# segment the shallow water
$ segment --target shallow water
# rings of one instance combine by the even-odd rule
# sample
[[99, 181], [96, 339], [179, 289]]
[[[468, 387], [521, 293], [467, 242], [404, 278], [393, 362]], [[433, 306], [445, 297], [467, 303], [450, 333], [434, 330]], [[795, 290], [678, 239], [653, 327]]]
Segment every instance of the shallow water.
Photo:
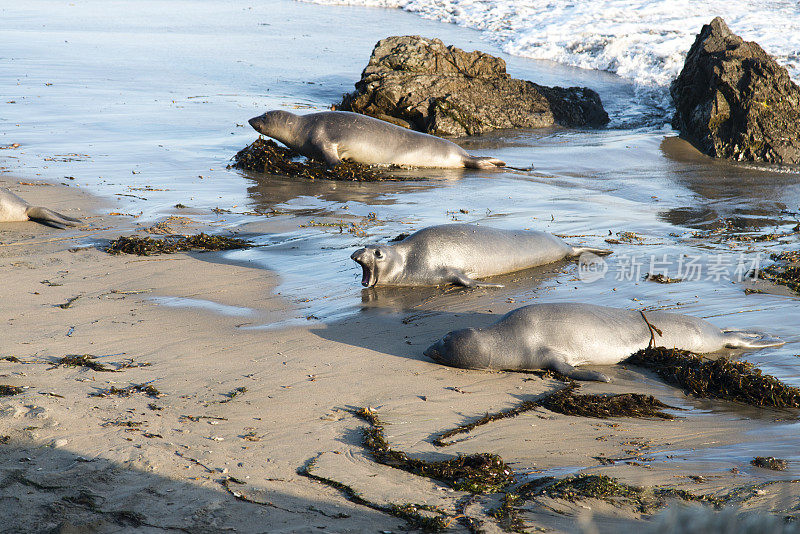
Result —
[[[20, 177], [53, 179], [120, 200], [123, 210], [146, 222], [182, 212], [174, 204], [189, 205], [193, 217], [226, 228], [264, 219], [252, 211], [271, 212], [279, 232], [252, 236], [261, 247], [225, 253], [226, 260], [260, 266], [280, 274], [279, 293], [297, 306], [285, 322], [251, 327], [273, 328], [310, 322], [332, 325], [354, 314], [482, 313], [484, 322], [521, 304], [539, 301], [584, 301], [619, 307], [676, 310], [703, 317], [723, 327], [762, 329], [787, 341], [786, 346], [749, 353], [744, 357], [789, 383], [800, 386], [797, 352], [800, 311], [795, 297], [767, 294], [746, 295], [736, 277], [767, 260], [769, 252], [796, 245], [796, 237], [750, 245], [691, 236], [727, 218], [735, 228], [788, 231], [796, 224], [800, 193], [800, 175], [795, 171], [713, 161], [693, 151], [667, 127], [641, 127], [636, 129], [505, 131], [459, 142], [476, 155], [494, 155], [518, 168], [533, 166], [533, 171], [418, 171], [414, 181], [371, 183], [303, 182], [225, 169], [231, 155], [257, 138], [246, 119], [272, 108], [306, 111], [323, 110], [353, 86], [375, 42], [389, 34], [424, 34], [469, 49], [477, 48], [506, 57], [512, 75], [548, 84], [587, 85], [599, 91], [617, 126], [627, 123], [634, 85], [613, 75], [504, 55], [470, 30], [421, 19], [404, 12], [271, 1], [252, 6], [239, 2], [47, 2], [0, 8], [0, 73], [8, 82], [0, 96], [0, 145], [21, 143], [21, 149], [2, 151], [0, 165]], [[355, 248], [427, 226], [452, 221], [551, 231], [574, 244], [614, 248], [605, 276], [588, 284], [579, 279], [576, 264], [567, 262], [503, 277], [503, 289], [361, 289], [359, 267], [348, 258]], [[685, 282], [666, 285], [642, 281], [644, 274], [661, 268], [674, 278], [690, 258], [697, 267]], [[779, 452], [797, 441], [798, 425], [784, 425], [771, 442]], [[162, 305], [200, 306], [223, 313], [246, 313], [247, 308], [215, 308], [209, 302], [160, 301]], [[631, 231], [642, 239], [608, 246], [604, 240]], [[744, 458], [762, 450], [730, 449]], [[218, 207], [231, 212], [219, 214], [208, 210]]]

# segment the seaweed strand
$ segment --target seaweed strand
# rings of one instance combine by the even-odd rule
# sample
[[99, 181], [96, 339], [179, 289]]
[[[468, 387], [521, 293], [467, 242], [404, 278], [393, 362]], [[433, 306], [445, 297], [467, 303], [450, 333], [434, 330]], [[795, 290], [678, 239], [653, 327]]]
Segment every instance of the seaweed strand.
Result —
[[704, 359], [697, 355], [685, 350], [658, 347], [640, 350], [625, 361], [626, 362], [653, 370], [664, 380], [680, 387], [686, 391], [699, 397], [714, 398], [736, 401], [759, 407], [786, 408], [800, 408], [800, 389], [785, 384], [776, 378], [766, 374], [749, 362], [735, 361], [722, 357], [714, 360]]

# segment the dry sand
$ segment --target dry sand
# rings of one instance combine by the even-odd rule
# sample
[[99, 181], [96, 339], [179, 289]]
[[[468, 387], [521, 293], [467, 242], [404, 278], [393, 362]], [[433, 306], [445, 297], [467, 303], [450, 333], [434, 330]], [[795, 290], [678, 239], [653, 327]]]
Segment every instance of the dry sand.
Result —
[[[86, 219], [86, 228], [61, 231], [31, 223], [4, 224], [0, 229], [0, 267], [3, 276], [0, 315], [0, 357], [15, 356], [20, 362], [0, 360], [0, 383], [27, 387], [23, 394], [0, 398], [0, 514], [3, 532], [398, 532], [409, 528], [405, 521], [348, 500], [344, 492], [297, 473], [314, 458], [314, 474], [346, 484], [375, 504], [428, 503], [450, 512], [452, 532], [468, 530], [460, 510], [472, 518], [475, 529], [496, 530], [488, 512], [499, 504], [499, 496], [483, 496], [466, 506], [464, 492], [375, 463], [362, 445], [359, 420], [350, 411], [370, 405], [386, 423], [390, 445], [426, 459], [443, 459], [459, 453], [494, 452], [522, 473], [554, 468], [612, 475], [625, 482], [648, 486], [664, 485], [702, 493], [724, 494], [733, 488], [769, 480], [770, 474], [733, 461], [727, 470], [704, 472], [701, 463], [647, 460], [662, 451], [722, 446], [747, 439], [760, 423], [734, 410], [713, 417], [696, 411], [672, 421], [627, 419], [605, 420], [565, 416], [542, 409], [480, 427], [453, 446], [438, 449], [430, 443], [436, 433], [560, 387], [557, 381], [516, 373], [467, 371], [438, 366], [420, 354], [431, 341], [455, 327], [492, 318], [430, 310], [416, 314], [364, 312], [333, 324], [271, 329], [261, 327], [291, 316], [292, 303], [275, 294], [276, 276], [262, 269], [226, 263], [217, 252], [146, 257], [108, 255], [90, 242], [131, 233], [136, 222], [74, 187], [21, 184], [6, 174], [0, 181], [31, 202]], [[529, 505], [523, 516], [527, 525], [571, 531], [591, 509], [601, 532], [613, 532], [642, 515], [631, 506], [613, 506], [598, 500], [571, 502], [553, 499]], [[670, 405], [693, 407], [682, 394], [634, 370], [614, 366], [612, 384], [584, 384], [580, 392], [639, 392], [653, 394]], [[780, 509], [788, 495], [784, 483], [747, 493], [746, 506], [767, 510]], [[120, 372], [105, 372], [52, 365], [66, 354], [89, 354]], [[156, 387], [160, 395], [94, 396], [98, 391], [146, 383]], [[270, 220], [242, 230], [269, 233]], [[610, 466], [600, 466], [599, 457], [627, 459]], [[180, 228], [188, 233], [208, 229], [200, 225]], [[78, 296], [68, 308], [57, 307]], [[167, 306], [172, 301], [194, 306]]]

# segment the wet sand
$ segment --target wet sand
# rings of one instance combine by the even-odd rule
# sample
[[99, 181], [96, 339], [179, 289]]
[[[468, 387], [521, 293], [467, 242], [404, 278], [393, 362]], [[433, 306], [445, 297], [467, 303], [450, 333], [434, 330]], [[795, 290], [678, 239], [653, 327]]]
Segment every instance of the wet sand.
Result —
[[[679, 310], [731, 328], [760, 328], [790, 343], [743, 356], [793, 385], [800, 385], [795, 354], [800, 313], [794, 296], [744, 294], [742, 284], [705, 278], [667, 285], [641, 281], [651, 259], [698, 256], [706, 270], [718, 256], [734, 265], [792, 244], [792, 237], [765, 243], [731, 242], [722, 234], [694, 237], [727, 221], [743, 232], [791, 231], [800, 182], [797, 173], [712, 161], [694, 152], [667, 128], [501, 132], [460, 142], [471, 151], [535, 169], [530, 172], [422, 172], [423, 181], [365, 184], [297, 181], [226, 170], [229, 157], [256, 137], [239, 124], [266, 108], [323, 109], [354, 83], [375, 41], [388, 33], [423, 33], [463, 47], [498, 53], [472, 32], [388, 10], [323, 7], [275, 0], [252, 9], [188, 2], [184, 14], [152, 2], [126, 19], [60, 3], [10, 13], [14, 29], [0, 34], [0, 43], [13, 59], [0, 68], [20, 79], [14, 104], [5, 104], [0, 146], [19, 141], [21, 148], [0, 151], [0, 183], [28, 200], [86, 220], [88, 227], [59, 231], [26, 222], [0, 226], [0, 261], [4, 278], [0, 316], [0, 357], [15, 356], [20, 362], [0, 360], [0, 383], [29, 388], [0, 402], [0, 502], [0, 513], [14, 532], [46, 532], [70, 524], [86, 531], [395, 532], [408, 528], [405, 521], [351, 501], [343, 491], [298, 474], [314, 459], [313, 474], [350, 486], [374, 504], [430, 503], [448, 511], [453, 532], [468, 529], [462, 511], [489, 532], [497, 526], [487, 513], [499, 506], [500, 495], [483, 496], [467, 506], [463, 493], [374, 462], [364, 448], [356, 408], [371, 406], [386, 424], [390, 445], [430, 461], [479, 451], [500, 454], [522, 477], [604, 474], [645, 487], [664, 486], [720, 495], [746, 485], [777, 482], [730, 500], [733, 505], [794, 515], [798, 490], [788, 481], [799, 477], [796, 414], [691, 398], [640, 370], [620, 366], [598, 369], [614, 378], [612, 384], [583, 384], [580, 393], [647, 393], [678, 409], [675, 420], [595, 419], [558, 415], [542, 409], [480, 427], [449, 448], [434, 447], [431, 439], [439, 432], [553, 391], [562, 383], [533, 375], [459, 370], [436, 365], [421, 354], [430, 343], [453, 328], [484, 325], [517, 306], [538, 301], [586, 301], [620, 307]], [[580, 281], [574, 264], [566, 262], [503, 277], [504, 289], [361, 290], [360, 271], [348, 256], [355, 247], [423, 227], [455, 220], [555, 232], [574, 244], [614, 247], [606, 277], [589, 284]], [[100, 250], [105, 240], [137, 232], [165, 219], [178, 232], [236, 233], [260, 245], [248, 250], [148, 257], [110, 256]], [[601, 532], [613, 532], [642, 516], [634, 507], [595, 500], [543, 500], [522, 514], [527, 525], [571, 531], [590, 508]], [[513, 75], [549, 84], [588, 85], [599, 90], [617, 125], [637, 123], [625, 112], [631, 87], [615, 77], [505, 56]], [[91, 354], [118, 373], [52, 365], [67, 354]], [[789, 458], [789, 470], [779, 473], [749, 466], [753, 455]], [[152, 384], [162, 395], [93, 396], [101, 390]], [[641, 260], [640, 273], [625, 271], [632, 257]], [[20, 46], [32, 31], [42, 40]], [[352, 39], [331, 39], [334, 30]]]
[[[446, 449], [433, 446], [430, 439], [439, 432], [561, 387], [558, 381], [518, 373], [466, 371], [439, 366], [420, 355], [429, 342], [454, 326], [489, 323], [491, 313], [428, 311], [389, 313], [377, 307], [332, 323], [280, 329], [251, 328], [290, 315], [294, 304], [274, 292], [278, 278], [262, 270], [225, 261], [217, 252], [144, 257], [112, 256], [85, 242], [134, 229], [123, 217], [107, 215], [109, 206], [70, 186], [22, 186], [7, 176], [0, 181], [31, 200], [85, 218], [90, 227], [59, 232], [33, 223], [5, 224], [0, 235], [0, 258], [5, 278], [1, 356], [15, 356], [20, 362], [0, 361], [1, 382], [28, 388], [20, 395], [3, 398], [0, 425], [3, 486], [2, 511], [13, 532], [43, 532], [60, 525], [82, 526], [84, 532], [115, 532], [136, 527], [142, 531], [351, 532], [404, 530], [404, 521], [348, 501], [341, 492], [297, 473], [313, 458], [315, 475], [347, 484], [374, 503], [431, 503], [455, 515], [466, 494], [373, 462], [363, 445], [354, 408], [372, 407], [388, 425], [387, 436], [392, 446], [429, 460], [480, 452], [498, 453], [522, 475], [602, 473], [642, 486], [665, 486], [715, 494], [776, 478], [734, 457], [710, 467], [681, 451], [720, 449], [752, 441], [783, 413], [735, 408], [707, 410], [639, 370], [615, 366], [601, 369], [613, 376], [612, 384], [583, 384], [581, 393], [642, 392], [682, 409], [676, 420], [598, 419], [564, 416], [542, 409], [480, 427]], [[569, 530], [589, 506], [603, 533], [642, 516], [630, 506], [614, 507], [602, 501], [572, 503], [555, 500], [524, 513], [526, 524]], [[110, 368], [129, 366], [113, 373], [53, 365], [66, 354], [89, 354]], [[160, 395], [94, 396], [97, 392], [138, 384], [153, 385]], [[475, 520], [491, 527], [489, 511], [498, 505], [498, 497], [487, 496], [468, 507]], [[759, 509], [775, 507], [787, 490], [777, 484], [756, 499]], [[596, 457], [620, 459], [616, 465], [602, 466]], [[466, 530], [464, 522], [454, 519], [452, 531]], [[186, 231], [209, 230], [205, 225], [192, 225]], [[78, 296], [68, 308], [57, 307]]]

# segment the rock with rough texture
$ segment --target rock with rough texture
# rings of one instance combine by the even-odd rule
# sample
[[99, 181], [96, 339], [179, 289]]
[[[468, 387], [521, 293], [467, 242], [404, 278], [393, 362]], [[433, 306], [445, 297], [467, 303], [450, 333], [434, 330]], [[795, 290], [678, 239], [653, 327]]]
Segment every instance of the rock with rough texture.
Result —
[[541, 86], [531, 82], [512, 78], [507, 74], [504, 60], [479, 51], [467, 52], [452, 46], [445, 46], [440, 40], [411, 36], [395, 36], [378, 41], [354, 93], [345, 94], [343, 100], [335, 109], [358, 112], [430, 134], [444, 136], [474, 135], [500, 128], [535, 128], [555, 125], [570, 126], [602, 126], [609, 121], [598, 94], [590, 89], [577, 87], [567, 88]]
[[791, 164], [800, 164], [800, 88], [792, 82], [786, 69], [780, 65], [755, 42], [748, 42], [733, 34], [722, 19], [718, 17], [702, 28], [687, 56], [683, 70], [671, 86], [671, 92], [676, 108], [673, 124], [690, 143], [708, 155], [736, 160]]

